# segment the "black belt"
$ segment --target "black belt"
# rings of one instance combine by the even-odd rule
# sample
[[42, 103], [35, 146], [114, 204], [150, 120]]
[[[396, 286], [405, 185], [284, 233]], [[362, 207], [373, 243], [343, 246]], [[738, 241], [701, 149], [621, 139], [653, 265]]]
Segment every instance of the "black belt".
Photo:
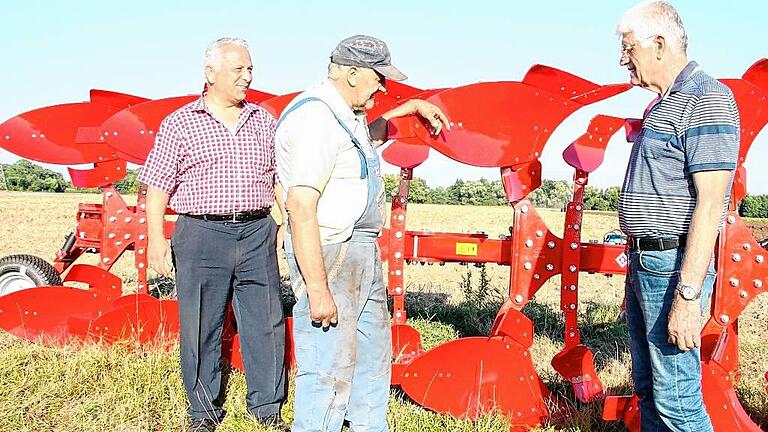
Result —
[[207, 221], [216, 221], [239, 222], [245, 222], [263, 218], [270, 214], [271, 208], [266, 206], [265, 208], [254, 210], [238, 212], [227, 214], [203, 214], [199, 215], [193, 214], [186, 214], [186, 216]]
[[662, 238], [652, 237], [628, 237], [628, 244], [631, 250], [648, 251], [662, 251], [685, 246], [687, 236], [685, 235], [675, 237], [666, 237]]

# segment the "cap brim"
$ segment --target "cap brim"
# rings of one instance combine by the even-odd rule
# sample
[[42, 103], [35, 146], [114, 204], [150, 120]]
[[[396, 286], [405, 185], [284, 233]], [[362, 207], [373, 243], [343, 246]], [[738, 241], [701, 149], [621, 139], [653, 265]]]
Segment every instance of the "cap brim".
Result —
[[395, 81], [404, 81], [408, 77], [393, 65], [389, 65], [387, 66], [379, 66], [372, 68], [377, 72], [384, 76], [386, 78]]

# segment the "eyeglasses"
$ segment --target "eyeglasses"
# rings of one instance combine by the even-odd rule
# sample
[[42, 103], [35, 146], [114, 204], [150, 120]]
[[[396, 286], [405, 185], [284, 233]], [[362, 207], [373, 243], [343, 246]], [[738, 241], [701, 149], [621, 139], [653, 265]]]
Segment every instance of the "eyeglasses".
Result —
[[626, 55], [630, 55], [635, 48], [637, 44], [639, 44], [651, 38], [656, 37], [656, 35], [652, 35], [629, 44], [621, 44], [620, 47], [621, 54], [622, 56]]

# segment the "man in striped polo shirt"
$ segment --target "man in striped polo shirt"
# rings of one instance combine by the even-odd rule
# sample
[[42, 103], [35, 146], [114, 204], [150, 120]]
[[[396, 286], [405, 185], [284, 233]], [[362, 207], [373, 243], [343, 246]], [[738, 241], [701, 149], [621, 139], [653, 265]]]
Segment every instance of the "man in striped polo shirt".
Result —
[[712, 432], [712, 426], [702, 400], [700, 354], [702, 315], [714, 284], [713, 250], [729, 195], [739, 150], [739, 116], [733, 96], [728, 88], [702, 71], [698, 65], [686, 58], [687, 36], [679, 15], [669, 3], [662, 1], [645, 1], [628, 10], [619, 22], [617, 33], [621, 38], [621, 64], [629, 70], [632, 84], [657, 93], [658, 97], [645, 112], [641, 132], [633, 145], [619, 204], [620, 227], [629, 237], [629, 268], [625, 292], [635, 392], [640, 398], [642, 430]]

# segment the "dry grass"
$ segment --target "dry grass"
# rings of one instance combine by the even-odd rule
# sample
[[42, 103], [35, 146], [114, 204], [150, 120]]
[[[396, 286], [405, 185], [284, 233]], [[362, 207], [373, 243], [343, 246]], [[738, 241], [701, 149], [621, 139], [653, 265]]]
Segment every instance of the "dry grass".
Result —
[[[93, 346], [50, 349], [18, 340], [6, 334], [0, 335], [0, 431], [153, 431], [180, 430], [184, 420], [185, 402], [176, 352], [136, 352], [117, 348], [108, 350]], [[498, 292], [506, 292], [509, 268], [489, 265], [485, 269], [491, 288], [468, 304], [459, 283], [469, 273], [476, 283], [481, 270], [457, 265], [440, 266], [409, 266], [406, 271], [409, 308], [412, 325], [422, 333], [425, 346], [431, 347], [461, 335], [483, 333], [490, 324], [486, 316], [493, 315], [500, 299]], [[50, 258], [61, 244], [63, 236], [73, 228], [78, 202], [100, 203], [100, 195], [0, 193], [0, 216], [5, 223], [0, 228], [0, 256], [16, 253], [27, 253]], [[594, 350], [599, 373], [609, 392], [628, 393], [630, 382], [626, 327], [616, 321], [624, 278], [582, 274], [580, 291], [583, 340]], [[539, 373], [549, 386], [578, 408], [577, 413], [564, 427], [582, 431], [621, 430], [621, 426], [600, 421], [600, 404], [581, 406], [575, 403], [569, 386], [551, 368], [549, 361], [562, 346], [562, 317], [558, 310], [559, 295], [555, 279], [545, 285], [524, 311], [535, 321], [536, 336], [532, 354]], [[768, 307], [762, 297], [741, 314], [741, 376], [738, 391], [747, 411], [763, 424], [768, 424], [768, 402], [763, 375], [768, 368], [767, 318]], [[486, 231], [492, 239], [507, 232], [512, 217], [510, 208], [410, 205], [407, 224], [410, 229], [428, 228], [433, 231], [471, 232]], [[459, 421], [424, 410], [394, 390], [391, 397], [389, 420], [394, 431], [507, 431], [503, 418], [487, 417], [477, 422]], [[246, 416], [244, 404], [245, 381], [240, 373], [234, 372], [230, 376], [226, 409], [229, 413], [220, 430], [227, 431], [259, 430], [257, 425]], [[601, 239], [603, 234], [618, 227], [616, 216], [603, 214], [587, 214], [584, 223], [584, 239]], [[125, 281], [126, 290], [132, 288], [136, 280], [131, 253], [125, 255], [112, 270]], [[541, 215], [553, 232], [561, 236], [564, 213], [542, 209]], [[292, 409], [290, 401], [283, 412], [291, 419]], [[88, 255], [83, 262], [95, 263], [96, 256]]]

